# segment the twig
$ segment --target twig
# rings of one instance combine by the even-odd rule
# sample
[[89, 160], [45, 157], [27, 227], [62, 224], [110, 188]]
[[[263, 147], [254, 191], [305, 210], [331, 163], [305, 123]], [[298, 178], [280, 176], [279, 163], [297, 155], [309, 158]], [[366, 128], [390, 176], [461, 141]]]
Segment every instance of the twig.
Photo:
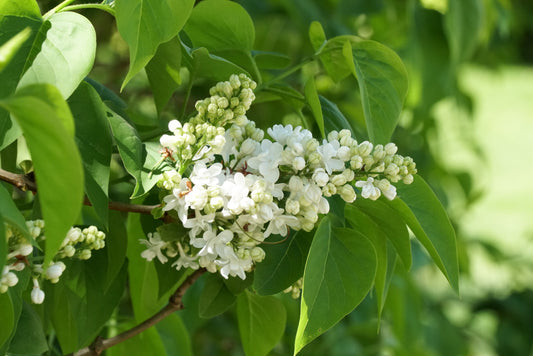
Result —
[[202, 268], [189, 275], [187, 278], [177, 289], [171, 296], [167, 305], [157, 313], [140, 324], [117, 335], [108, 339], [104, 339], [100, 337], [96, 338], [94, 342], [89, 346], [74, 353], [73, 356], [98, 356], [105, 350], [111, 347], [135, 336], [153, 326], [168, 316], [176, 311], [183, 309], [182, 298], [187, 290], [206, 270]]
[[[21, 174], [17, 174], [1, 169], [0, 170], [0, 180], [4, 181], [11, 184], [16, 187], [23, 191], [31, 191], [35, 193], [37, 192], [37, 186], [33, 180], [29, 176]], [[144, 205], [132, 204], [110, 201], [108, 204], [109, 209], [118, 211], [139, 213], [144, 214], [150, 214], [153, 209], [161, 205]], [[93, 206], [86, 196], [84, 199], [84, 205]]]

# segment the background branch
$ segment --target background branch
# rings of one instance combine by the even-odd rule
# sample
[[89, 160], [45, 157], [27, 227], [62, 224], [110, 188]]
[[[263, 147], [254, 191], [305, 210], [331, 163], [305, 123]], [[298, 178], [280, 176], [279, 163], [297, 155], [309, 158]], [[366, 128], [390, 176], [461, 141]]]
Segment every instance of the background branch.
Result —
[[197, 270], [187, 277], [186, 279], [171, 296], [167, 305], [157, 313], [140, 324], [113, 337], [108, 339], [104, 339], [99, 337], [89, 346], [73, 354], [73, 356], [97, 356], [110, 347], [125, 341], [153, 326], [168, 316], [176, 311], [183, 309], [182, 299], [187, 289], [206, 271], [204, 268]]
[[[35, 193], [37, 192], [37, 186], [31, 177], [27, 175], [21, 174], [17, 174], [1, 169], [0, 170], [0, 180], [4, 181], [11, 184], [16, 187], [23, 191], [31, 191]], [[161, 205], [145, 205], [131, 204], [119, 202], [110, 201], [108, 204], [109, 209], [118, 211], [139, 213], [146, 214], [150, 214], [153, 209]], [[86, 196], [84, 199], [84, 205], [93, 206]]]

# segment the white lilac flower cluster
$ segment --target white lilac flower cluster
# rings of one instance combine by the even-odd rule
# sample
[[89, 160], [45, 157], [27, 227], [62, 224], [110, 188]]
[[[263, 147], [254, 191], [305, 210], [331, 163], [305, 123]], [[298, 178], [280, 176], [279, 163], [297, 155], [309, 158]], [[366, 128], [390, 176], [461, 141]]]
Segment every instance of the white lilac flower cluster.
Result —
[[[105, 234], [94, 226], [82, 229], [76, 227], [72, 227], [63, 241], [60, 248], [53, 261], [46, 266], [35, 262], [42, 260], [43, 256], [36, 256], [36, 250], [32, 244], [22, 233], [6, 224], [6, 237], [9, 252], [7, 256], [7, 262], [3, 269], [0, 279], [0, 293], [5, 293], [9, 287], [15, 286], [18, 282], [18, 278], [15, 272], [19, 272], [25, 269], [26, 266], [31, 269], [33, 284], [31, 295], [32, 302], [36, 304], [40, 304], [44, 301], [45, 295], [39, 284], [39, 280], [46, 280], [56, 284], [66, 268], [66, 264], [58, 259], [75, 258], [82, 260], [86, 260], [90, 258], [93, 250], [97, 250], [105, 247]], [[45, 225], [43, 220], [26, 221], [27, 228], [35, 242], [39, 242], [45, 240], [44, 229]]]
[[352, 137], [349, 130], [333, 131], [321, 142], [314, 138], [309, 130], [298, 127], [276, 125], [267, 130], [268, 136], [244, 115], [254, 99], [255, 83], [243, 75], [233, 75], [228, 82], [220, 82], [210, 91], [211, 97], [196, 103], [198, 114], [183, 126], [175, 119], [168, 124], [174, 135], [163, 135], [160, 140], [168, 168], [157, 185], [164, 189], [162, 210], [176, 215], [188, 232], [187, 237], [164, 238], [158, 233], [149, 234], [148, 240], [140, 240], [147, 248], [141, 255], [150, 261], [157, 257], [161, 263], [166, 263], [168, 258], [179, 257], [171, 264], [178, 269], [202, 267], [213, 273], [219, 271], [224, 278], [237, 276], [244, 280], [248, 272], [266, 256], [259, 245], [272, 235], [287, 236], [290, 229], [310, 231], [315, 227], [320, 215], [329, 213], [328, 197], [339, 195], [345, 202], [354, 202], [358, 191], [361, 197], [376, 200], [382, 195], [389, 199], [396, 197], [395, 182], [412, 183], [416, 168], [413, 159], [396, 154], [397, 148], [394, 144], [374, 145], [367, 141], [359, 143]]

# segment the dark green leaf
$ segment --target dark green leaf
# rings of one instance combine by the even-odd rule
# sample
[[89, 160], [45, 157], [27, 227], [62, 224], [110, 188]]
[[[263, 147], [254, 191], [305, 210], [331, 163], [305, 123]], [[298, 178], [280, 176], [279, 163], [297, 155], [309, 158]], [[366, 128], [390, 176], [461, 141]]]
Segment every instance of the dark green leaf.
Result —
[[479, 41], [481, 31], [484, 25], [483, 23], [484, 3], [482, 0], [450, 0], [448, 3], [448, 10], [444, 16], [445, 32], [449, 43], [452, 61], [456, 64], [471, 57]]
[[406, 269], [409, 270], [412, 262], [411, 249], [411, 243], [409, 233], [407, 229], [406, 224], [401, 215], [382, 200], [373, 201], [366, 199], [357, 199], [353, 204], [365, 214], [370, 217], [385, 234], [395, 248], [403, 263]]
[[181, 55], [182, 51], [179, 39], [176, 37], [170, 40], [170, 41], [160, 44], [155, 54], [146, 67], [146, 71], [154, 96], [155, 102], [158, 112], [161, 112], [174, 92], [181, 83], [180, 71], [181, 63]]
[[52, 15], [48, 20], [52, 27], [46, 33], [46, 38], [32, 64], [24, 74], [18, 84], [18, 88], [37, 83], [48, 83], [57, 87], [66, 100], [90, 71], [93, 65], [96, 51], [96, 33], [90, 21], [85, 17], [73, 12], [62, 12]]
[[[8, 251], [7, 250], [7, 237], [5, 227], [5, 223], [2, 214], [1, 210], [0, 212], [0, 271], [3, 271], [3, 268], [5, 264]], [[0, 195], [3, 188], [1, 184], [0, 183]]]
[[247, 291], [239, 296], [237, 302], [237, 315], [239, 327], [239, 331], [244, 351], [247, 356], [263, 356], [268, 354], [280, 340], [284, 333], [286, 318], [286, 311], [282, 302], [277, 298], [270, 296], [259, 296]]
[[[133, 356], [156, 355], [167, 355], [164, 343], [157, 329], [152, 327], [135, 336], [120, 343], [106, 350], [106, 356], [120, 356], [129, 355]], [[135, 327], [138, 323], [132, 322], [121, 324], [117, 331], [120, 332], [126, 331], [127, 329]]]
[[10, 39], [7, 42], [0, 46], [0, 72], [6, 67], [18, 51], [23, 44], [27, 41], [31, 34], [31, 28], [27, 27]]
[[246, 289], [253, 284], [254, 277], [254, 273], [248, 273], [246, 274], [246, 278], [247, 279], [243, 280], [238, 277], [231, 277], [231, 276], [227, 279], [223, 279], [223, 281], [228, 290], [235, 295], [239, 295], [240, 294]]
[[324, 119], [320, 102], [316, 88], [314, 79], [312, 76], [305, 85], [305, 94], [307, 102], [312, 112], [319, 129], [323, 139], [326, 137], [324, 126]]
[[121, 269], [123, 264], [125, 263], [127, 247], [127, 233], [124, 219], [119, 212], [114, 211], [110, 211], [109, 229], [105, 240], [107, 255], [107, 280], [105, 284], [105, 290], [107, 290]]
[[425, 248], [451, 285], [457, 292], [459, 288], [458, 281], [459, 274], [458, 267], [458, 259], [455, 232], [443, 207], [431, 189], [427, 184], [420, 176], [416, 175], [413, 183], [409, 185], [398, 185], [398, 197], [402, 199], [393, 200], [387, 203], [399, 213], [420, 242]]
[[231, 74], [237, 74], [244, 73], [248, 75], [247, 71], [235, 64], [221, 57], [210, 54], [206, 48], [204, 47], [193, 50], [190, 55], [192, 59], [189, 66], [194, 75], [199, 74], [202, 78], [206, 78], [217, 81], [223, 80], [227, 80]]
[[193, 355], [190, 336], [188, 331], [180, 317], [175, 313], [170, 315], [155, 325], [166, 351], [166, 355], [171, 356], [191, 356]]
[[318, 52], [321, 48], [321, 47], [325, 45], [326, 41], [326, 36], [321, 24], [317, 21], [313, 21], [310, 26], [309, 29], [309, 38], [315, 52]]
[[192, 41], [194, 47], [205, 47], [212, 51], [235, 49], [240, 49], [250, 51], [253, 46], [255, 38], [255, 31], [253, 22], [249, 15], [242, 6], [232, 1], [220, 0], [206, 0], [201, 2], [194, 8], [188, 21], [184, 28], [185, 31]]
[[83, 162], [85, 174], [85, 186], [88, 197], [104, 226], [108, 227], [108, 187], [110, 172], [110, 166], [112, 150], [112, 144], [111, 133], [106, 114], [106, 108], [95, 89], [90, 84], [83, 82], [69, 99], [69, 103], [74, 119], [76, 131], [76, 139]]
[[338, 108], [336, 104], [321, 96], [319, 96], [323, 117], [324, 118], [325, 132], [330, 132], [334, 130], [339, 131], [343, 129], [347, 129], [353, 132], [354, 128], [347, 119]]
[[147, 65], [150, 60], [155, 54], [159, 45], [170, 40], [178, 34], [189, 17], [194, 4], [194, 0], [166, 0], [160, 1], [138, 0], [117, 0], [115, 4], [117, 24], [120, 34], [129, 45], [130, 59], [130, 68], [121, 88], [124, 88], [131, 78]]
[[[128, 236], [128, 244], [127, 255], [129, 263], [128, 264], [129, 282], [131, 298], [135, 319], [140, 323], [157, 312], [166, 304], [167, 300], [159, 297], [159, 290], [157, 273], [154, 264], [160, 262], [156, 261], [149, 262], [140, 256], [145, 247], [138, 240], [146, 238], [140, 220], [139, 214], [129, 214], [127, 226]], [[167, 264], [165, 267], [171, 268]]]
[[[62, 122], [66, 117], [64, 112], [59, 111], [36, 95], [39, 91], [46, 98], [53, 96], [60, 101], [60, 93], [52, 87], [46, 84], [31, 85], [27, 91], [34, 95], [25, 96], [24, 91], [9, 98], [0, 101], [0, 105], [9, 110], [17, 120], [25, 135], [33, 160], [43, 216], [46, 224], [47, 234], [45, 257], [45, 264], [54, 256], [68, 231], [78, 217], [81, 208], [83, 197], [83, 170], [80, 157], [73, 137], [68, 131], [68, 127]], [[72, 118], [70, 117], [71, 126], [73, 125]]]
[[37, 355], [42, 354], [49, 349], [43, 329], [42, 321], [40, 319], [38, 315], [28, 303], [23, 302], [20, 316], [18, 320], [17, 329], [9, 347], [9, 353], [11, 354], [32, 355], [30, 354]]
[[262, 246], [266, 254], [265, 258], [261, 263], [257, 264], [254, 274], [254, 288], [260, 295], [268, 295], [275, 294], [282, 291], [290, 286], [302, 277], [308, 252], [310, 247], [313, 236], [312, 233], [301, 230], [296, 232], [292, 231], [287, 242], [274, 245], [266, 245]]
[[317, 230], [310, 249], [305, 268], [300, 313], [300, 318], [295, 343], [295, 354], [299, 352], [304, 346], [333, 326], [342, 318], [353, 310], [363, 299], [373, 285], [376, 273], [376, 253], [371, 243], [357, 231], [345, 228], [332, 229], [330, 218], [324, 217]]
[[[29, 269], [27, 268], [22, 271], [16, 273], [19, 280], [17, 285], [9, 288], [7, 294], [10, 295], [13, 308], [15, 325], [14, 325], [13, 330], [6, 343], [2, 346], [0, 341], [0, 354], [6, 354], [11, 340], [14, 336], [17, 329], [17, 325], [24, 301], [22, 297], [22, 293], [26, 290], [29, 282], [31, 273]], [[2, 327], [0, 324], [0, 330]]]
[[2, 316], [2, 321], [0, 324], [0, 349], [4, 344], [9, 339], [15, 325], [15, 318], [12, 301], [9, 293], [0, 293], [0, 313]]
[[221, 276], [217, 274], [211, 274], [207, 276], [205, 285], [199, 300], [199, 313], [200, 317], [209, 319], [222, 313], [234, 304], [236, 299], [235, 295], [228, 289], [222, 280]]
[[257, 51], [252, 51], [253, 57], [258, 67], [264, 69], [282, 69], [287, 67], [291, 63], [291, 59], [289, 56], [279, 53], [275, 52]]

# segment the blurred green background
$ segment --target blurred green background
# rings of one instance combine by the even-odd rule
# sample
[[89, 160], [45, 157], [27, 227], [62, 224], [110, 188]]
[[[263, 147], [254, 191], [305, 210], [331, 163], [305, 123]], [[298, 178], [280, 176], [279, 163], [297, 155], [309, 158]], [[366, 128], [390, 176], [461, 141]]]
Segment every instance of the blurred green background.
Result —
[[[533, 355], [533, 189], [530, 183], [533, 173], [533, 53], [533, 1], [527, 0], [239, 0], [240, 4], [250, 13], [256, 28], [256, 49], [283, 53], [291, 57], [294, 65], [313, 53], [307, 34], [310, 22], [319, 20], [329, 37], [350, 34], [379, 41], [393, 48], [402, 58], [409, 72], [410, 90], [399, 125], [393, 138], [403, 155], [411, 155], [445, 206], [457, 231], [461, 261], [461, 295], [457, 296], [418, 246], [414, 246], [414, 266], [409, 272], [398, 269], [391, 286], [383, 317], [378, 323], [372, 295], [345, 320], [304, 349], [303, 355]], [[128, 113], [145, 138], [156, 137], [164, 131], [168, 120], [182, 113], [187, 73], [182, 71], [183, 84], [164, 111], [158, 116], [145, 74], [138, 74], [120, 95], [128, 104]], [[90, 76], [118, 93], [128, 68], [128, 53], [111, 16], [92, 10], [84, 10], [98, 32], [97, 62]], [[182, 315], [194, 338], [194, 349], [198, 355], [241, 355], [234, 311], [202, 323], [192, 323], [188, 315], [195, 312], [196, 294], [202, 286], [198, 284], [187, 297]], [[288, 79], [300, 91], [307, 76], [316, 75], [319, 93], [337, 104], [343, 113], [364, 123], [357, 84], [353, 78], [335, 84], [312, 63]], [[276, 111], [257, 104], [249, 115], [264, 125], [289, 120], [295, 108], [281, 102]], [[284, 296], [289, 313], [286, 337], [272, 353], [278, 355], [290, 354], [298, 316], [298, 304]], [[192, 112], [194, 100], [204, 96], [211, 83], [199, 82], [194, 88], [187, 112]], [[46, 10], [59, 2], [42, 0], [39, 4]], [[366, 137], [359, 131], [360, 141]]]

